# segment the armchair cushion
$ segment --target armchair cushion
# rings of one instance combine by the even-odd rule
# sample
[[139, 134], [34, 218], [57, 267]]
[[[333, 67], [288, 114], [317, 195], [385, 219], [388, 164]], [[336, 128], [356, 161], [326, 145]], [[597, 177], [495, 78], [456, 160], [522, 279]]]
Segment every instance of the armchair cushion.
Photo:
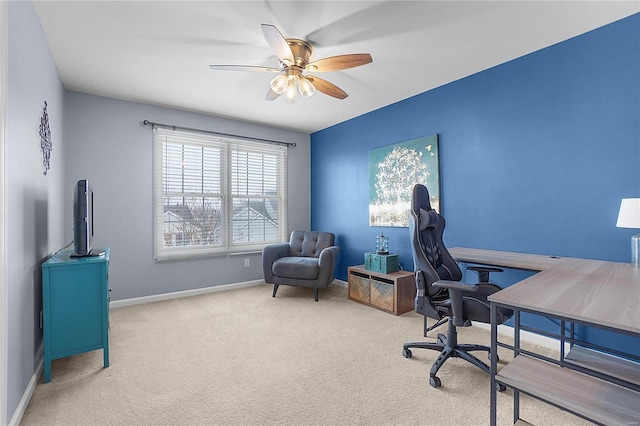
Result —
[[273, 263], [272, 270], [274, 275], [279, 277], [288, 278], [308, 280], [314, 280], [318, 278], [319, 270], [319, 262], [317, 257], [284, 257], [279, 259], [278, 259]]

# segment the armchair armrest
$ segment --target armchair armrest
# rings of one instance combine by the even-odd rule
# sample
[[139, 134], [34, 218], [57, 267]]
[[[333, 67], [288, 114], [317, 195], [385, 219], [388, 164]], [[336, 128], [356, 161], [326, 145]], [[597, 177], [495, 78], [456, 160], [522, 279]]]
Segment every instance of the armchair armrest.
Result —
[[478, 292], [478, 286], [474, 284], [466, 284], [455, 281], [447, 281], [444, 280], [433, 283], [436, 286], [449, 289], [449, 298], [451, 302], [451, 309], [453, 317], [452, 319], [455, 326], [467, 326], [471, 323], [466, 324], [463, 313], [463, 297], [465, 292], [469, 293]]
[[332, 282], [334, 277], [337, 260], [340, 250], [339, 246], [331, 246], [322, 250], [319, 256], [319, 270], [320, 268], [318, 279], [319, 283], [326, 283], [327, 286]]
[[263, 249], [262, 258], [263, 270], [264, 278], [266, 283], [274, 283], [274, 276], [272, 270], [272, 266], [275, 261], [280, 258], [284, 257], [288, 257], [290, 254], [290, 245], [287, 243], [279, 243], [266, 246]]

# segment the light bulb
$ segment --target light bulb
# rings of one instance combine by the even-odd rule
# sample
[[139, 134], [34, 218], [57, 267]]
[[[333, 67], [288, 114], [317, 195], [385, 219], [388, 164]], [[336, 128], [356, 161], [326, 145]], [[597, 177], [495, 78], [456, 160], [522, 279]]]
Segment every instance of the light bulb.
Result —
[[297, 80], [294, 76], [289, 77], [289, 78], [287, 87], [284, 93], [284, 98], [286, 102], [290, 103], [294, 103], [297, 101], [298, 95], [297, 89], [296, 86], [296, 80]]
[[303, 97], [303, 98], [307, 98], [311, 96], [315, 93], [316, 89], [312, 82], [307, 79], [303, 76], [300, 76], [298, 85], [300, 93]]
[[271, 80], [270, 85], [271, 89], [276, 93], [280, 95], [280, 94], [284, 93], [285, 89], [286, 89], [288, 84], [288, 80], [286, 76], [281, 74]]

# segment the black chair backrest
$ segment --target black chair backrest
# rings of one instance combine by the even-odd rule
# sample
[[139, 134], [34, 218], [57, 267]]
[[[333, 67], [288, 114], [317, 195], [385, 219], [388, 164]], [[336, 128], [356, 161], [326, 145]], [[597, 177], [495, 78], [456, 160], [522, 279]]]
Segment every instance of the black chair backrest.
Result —
[[429, 296], [434, 296], [442, 293], [443, 289], [432, 284], [439, 280], [446, 280], [461, 281], [462, 273], [457, 264], [447, 250], [442, 240], [445, 223], [444, 218], [431, 208], [429, 192], [423, 184], [416, 184], [413, 189], [410, 216], [410, 231], [412, 235], [412, 250], [415, 270], [421, 270], [425, 279], [426, 291]]

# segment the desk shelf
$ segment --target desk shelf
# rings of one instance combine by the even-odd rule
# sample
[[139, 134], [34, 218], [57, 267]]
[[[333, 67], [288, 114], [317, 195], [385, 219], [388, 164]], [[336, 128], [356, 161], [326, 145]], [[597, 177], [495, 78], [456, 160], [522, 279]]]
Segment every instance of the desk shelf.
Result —
[[565, 357], [566, 362], [577, 366], [616, 378], [630, 383], [640, 387], [640, 365], [632, 361], [580, 346], [573, 346], [570, 351]]
[[523, 355], [519, 355], [497, 374], [496, 380], [501, 383], [571, 412], [589, 420], [603, 424], [636, 424], [640, 416], [640, 408], [638, 404], [640, 394], [632, 390], [547, 362]]

